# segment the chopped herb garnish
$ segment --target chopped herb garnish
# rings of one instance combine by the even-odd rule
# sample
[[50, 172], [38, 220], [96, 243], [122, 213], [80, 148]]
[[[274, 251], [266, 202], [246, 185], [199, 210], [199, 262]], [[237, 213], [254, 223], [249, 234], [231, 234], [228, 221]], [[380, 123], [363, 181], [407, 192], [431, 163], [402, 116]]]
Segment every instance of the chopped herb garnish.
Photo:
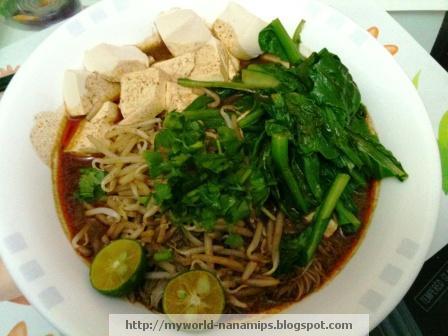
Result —
[[93, 168], [81, 168], [80, 171], [80, 176], [78, 185], [78, 189], [75, 193], [75, 198], [81, 201], [89, 202], [93, 202], [99, 199], [105, 195], [105, 193], [101, 187], [101, 183], [105, 176], [106, 175], [104, 171]]
[[174, 258], [173, 251], [170, 249], [163, 248], [156, 252], [155, 251], [153, 258], [155, 262], [161, 262], [170, 261]]
[[226, 239], [225, 240], [225, 244], [232, 248], [238, 248], [242, 246], [243, 246], [244, 242], [243, 238], [239, 235], [238, 234], [230, 233]]

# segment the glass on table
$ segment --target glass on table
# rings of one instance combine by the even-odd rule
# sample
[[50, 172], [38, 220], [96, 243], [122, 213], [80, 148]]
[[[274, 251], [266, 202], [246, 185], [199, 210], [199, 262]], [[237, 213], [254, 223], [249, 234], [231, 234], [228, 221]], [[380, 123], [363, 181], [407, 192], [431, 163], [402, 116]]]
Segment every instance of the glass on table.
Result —
[[4, 16], [10, 23], [28, 26], [38, 28], [45, 27], [76, 14], [81, 8], [80, 0], [0, 0], [0, 15]]

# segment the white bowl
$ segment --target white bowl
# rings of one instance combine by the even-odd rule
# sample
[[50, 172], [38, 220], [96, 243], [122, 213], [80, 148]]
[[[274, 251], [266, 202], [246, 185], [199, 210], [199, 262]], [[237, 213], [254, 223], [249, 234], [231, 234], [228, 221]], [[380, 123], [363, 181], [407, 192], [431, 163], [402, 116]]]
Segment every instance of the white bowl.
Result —
[[[0, 249], [1, 255], [19, 287], [32, 304], [64, 333], [76, 335], [106, 335], [109, 313], [143, 313], [145, 309], [122, 300], [107, 298], [96, 293], [88, 282], [88, 268], [72, 249], [62, 230], [54, 206], [50, 170], [40, 162], [33, 150], [29, 138], [34, 116], [38, 112], [56, 110], [62, 103], [62, 72], [68, 68], [81, 68], [84, 50], [101, 42], [128, 44], [137, 42], [152, 33], [152, 22], [157, 14], [172, 7], [193, 8], [198, 14], [211, 21], [224, 9], [227, 1], [182, 0], [148, 1], [143, 0], [121, 1], [101, 1], [65, 23], [35, 51], [13, 79], [1, 102], [0, 121]], [[336, 11], [317, 2], [277, 0], [273, 3], [247, 0], [240, 0], [241, 4], [254, 13], [267, 20], [279, 17], [290, 32], [303, 17], [307, 21], [302, 42], [313, 50], [319, 50], [324, 47], [339, 55], [354, 76], [382, 141], [402, 162], [410, 177], [404, 184], [390, 178], [381, 184], [378, 204], [369, 229], [357, 252], [337, 276], [322, 289], [289, 308], [287, 312], [314, 313], [370, 313], [371, 328], [381, 321], [396, 305], [410, 286], [422, 265], [431, 240], [438, 210], [440, 185], [440, 172], [437, 146], [424, 107], [413, 86], [394, 60], [379, 43], [351, 21]]]

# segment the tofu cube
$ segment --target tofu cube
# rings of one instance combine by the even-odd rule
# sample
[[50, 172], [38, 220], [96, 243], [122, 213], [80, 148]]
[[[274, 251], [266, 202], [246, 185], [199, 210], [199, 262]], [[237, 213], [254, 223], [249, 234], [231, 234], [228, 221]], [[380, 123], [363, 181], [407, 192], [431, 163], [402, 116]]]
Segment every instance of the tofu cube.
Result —
[[172, 58], [168, 60], [163, 61], [154, 63], [152, 66], [154, 68], [160, 69], [169, 75], [171, 80], [175, 81], [179, 78], [188, 78], [192, 72], [195, 66], [195, 53], [191, 52], [192, 53], [187, 53], [177, 57]]
[[227, 81], [232, 79], [239, 69], [239, 61], [229, 53], [223, 45], [217, 39], [212, 38], [209, 42], [195, 52], [195, 66], [189, 78], [196, 80], [215, 81]]
[[181, 112], [193, 102], [198, 96], [198, 94], [193, 93], [193, 89], [180, 86], [175, 82], [167, 82], [166, 91], [166, 111], [169, 112], [176, 111]]
[[267, 23], [249, 12], [245, 8], [231, 1], [228, 6], [213, 24], [212, 29], [215, 35], [224, 45], [232, 55], [242, 60], [248, 60], [256, 57], [263, 53], [259, 46], [258, 37], [261, 30], [267, 26]]
[[207, 43], [213, 37], [205, 22], [193, 11], [189, 9], [173, 9], [161, 14], [156, 18], [155, 23], [157, 29], [162, 39], [173, 56], [179, 56], [189, 52], [195, 51]]
[[124, 75], [121, 80], [121, 92], [120, 109], [124, 119], [119, 123], [127, 125], [154, 118], [165, 109], [165, 104], [166, 84], [169, 77], [165, 72], [155, 68], [150, 68], [143, 71], [135, 72]]
[[110, 102], [105, 102], [96, 115], [90, 120], [83, 120], [77, 130], [66, 149], [67, 151], [85, 153], [94, 152], [94, 149], [89, 137], [93, 137], [100, 140], [105, 141], [105, 134], [114, 124], [119, 117], [120, 112], [117, 104]]
[[109, 44], [100, 44], [85, 52], [84, 61], [84, 65], [87, 70], [93, 72], [97, 72], [109, 80], [119, 82], [121, 78], [124, 74], [136, 71], [140, 71], [146, 69], [153, 60], [148, 58], [148, 56], [135, 46], [117, 46]]
[[120, 85], [117, 83], [113, 83], [106, 80], [98, 74], [82, 70], [67, 70], [64, 75], [63, 92], [64, 100], [67, 113], [72, 117], [96, 114], [103, 104], [108, 101], [114, 101], [118, 99], [120, 94]]

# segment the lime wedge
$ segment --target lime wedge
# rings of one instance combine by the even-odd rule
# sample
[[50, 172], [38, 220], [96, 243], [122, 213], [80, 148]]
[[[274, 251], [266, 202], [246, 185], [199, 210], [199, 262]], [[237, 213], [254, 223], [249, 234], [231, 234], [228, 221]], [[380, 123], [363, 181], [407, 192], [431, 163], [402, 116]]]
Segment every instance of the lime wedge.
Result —
[[170, 280], [165, 289], [163, 296], [163, 309], [166, 314], [222, 314], [225, 304], [225, 298], [223, 289], [220, 284], [219, 280], [210, 272], [201, 270], [193, 270], [181, 274]]
[[141, 245], [136, 240], [120, 239], [113, 242], [103, 248], [95, 257], [91, 266], [90, 273], [90, 280], [93, 287], [103, 294], [111, 296], [121, 296], [130, 292], [138, 285], [143, 278], [146, 264], [145, 254]]

